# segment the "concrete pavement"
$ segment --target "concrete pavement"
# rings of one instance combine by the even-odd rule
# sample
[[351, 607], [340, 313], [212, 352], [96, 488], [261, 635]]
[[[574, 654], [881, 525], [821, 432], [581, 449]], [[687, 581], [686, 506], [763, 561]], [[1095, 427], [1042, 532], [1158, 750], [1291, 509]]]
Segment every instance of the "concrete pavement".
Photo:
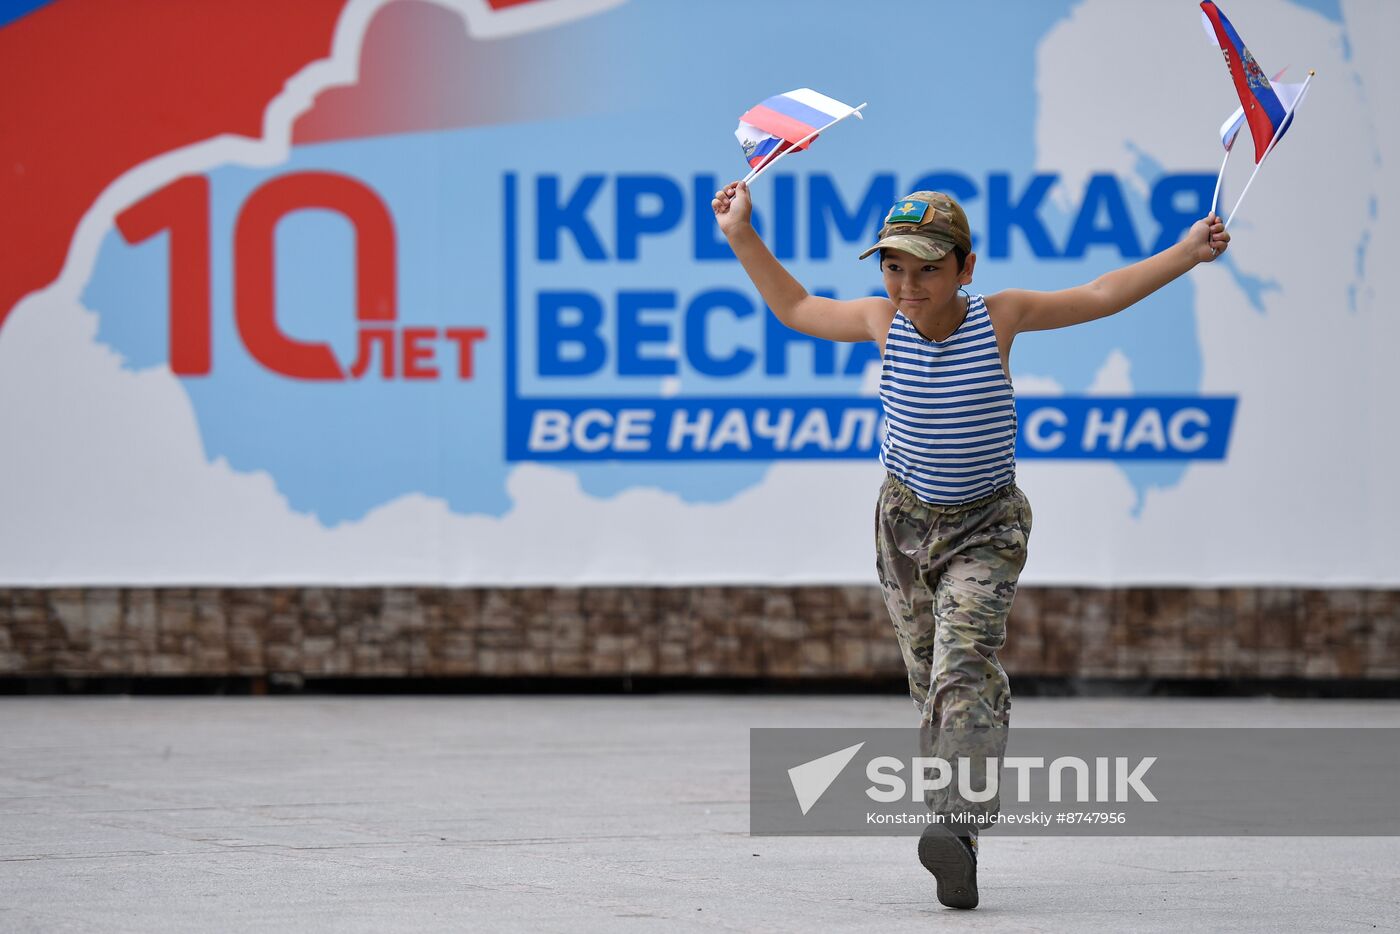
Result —
[[[915, 718], [908, 700], [889, 696], [660, 696], [137, 698], [0, 698], [0, 932], [348, 931], [904, 931], [1349, 931], [1400, 930], [1400, 838], [1025, 838], [986, 836], [980, 874], [983, 908], [968, 914], [940, 908], [911, 838], [760, 838], [747, 835], [748, 734], [753, 726], [909, 726]], [[1014, 722], [1024, 726], [1400, 726], [1400, 702], [1153, 699], [1018, 699]]]

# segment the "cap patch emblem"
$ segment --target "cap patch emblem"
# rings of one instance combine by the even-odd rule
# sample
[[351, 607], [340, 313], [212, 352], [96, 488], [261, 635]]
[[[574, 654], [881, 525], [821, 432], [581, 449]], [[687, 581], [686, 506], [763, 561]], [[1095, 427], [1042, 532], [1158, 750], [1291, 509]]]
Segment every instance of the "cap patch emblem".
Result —
[[886, 225], [901, 224], [921, 224], [930, 206], [927, 202], [914, 200], [906, 200], [897, 203], [892, 207], [886, 219]]

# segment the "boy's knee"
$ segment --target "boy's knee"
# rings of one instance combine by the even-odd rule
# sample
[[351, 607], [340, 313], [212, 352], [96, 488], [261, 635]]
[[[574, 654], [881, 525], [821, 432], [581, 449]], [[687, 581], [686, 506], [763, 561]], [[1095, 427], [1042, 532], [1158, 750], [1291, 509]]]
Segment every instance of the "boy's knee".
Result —
[[999, 612], [975, 612], [946, 617], [940, 621], [937, 634], [939, 654], [943, 656], [966, 657], [975, 661], [973, 657], [988, 658], [1004, 646], [1006, 639], [1006, 615]]

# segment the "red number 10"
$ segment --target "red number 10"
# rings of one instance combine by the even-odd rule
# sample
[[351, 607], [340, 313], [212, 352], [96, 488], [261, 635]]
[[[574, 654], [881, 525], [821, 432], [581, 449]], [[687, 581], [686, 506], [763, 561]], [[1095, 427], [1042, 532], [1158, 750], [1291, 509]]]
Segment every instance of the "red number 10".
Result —
[[[355, 228], [356, 316], [361, 323], [396, 320], [396, 240], [392, 219], [383, 201], [371, 188], [348, 176], [325, 172], [299, 172], [272, 179], [255, 190], [244, 202], [236, 222], [234, 237], [234, 306], [237, 329], [250, 354], [265, 367], [288, 377], [316, 380], [338, 380], [346, 377], [327, 343], [298, 341], [284, 333], [277, 322], [275, 303], [275, 229], [285, 216], [302, 209], [327, 209], [343, 215]], [[169, 230], [169, 300], [170, 366], [177, 376], [199, 376], [211, 372], [210, 225], [210, 186], [205, 176], [185, 176], [120, 213], [116, 225], [127, 243], [135, 244]]]

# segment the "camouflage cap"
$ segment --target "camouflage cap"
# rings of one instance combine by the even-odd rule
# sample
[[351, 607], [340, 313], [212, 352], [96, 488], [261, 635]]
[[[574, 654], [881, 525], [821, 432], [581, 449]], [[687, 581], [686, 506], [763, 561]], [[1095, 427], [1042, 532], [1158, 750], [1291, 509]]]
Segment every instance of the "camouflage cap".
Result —
[[928, 191], [919, 191], [910, 194], [892, 206], [878, 235], [878, 242], [859, 255], [863, 259], [883, 248], [899, 249], [929, 261], [941, 259], [956, 246], [971, 253], [971, 238], [969, 225], [965, 213], [954, 199], [943, 193]]

